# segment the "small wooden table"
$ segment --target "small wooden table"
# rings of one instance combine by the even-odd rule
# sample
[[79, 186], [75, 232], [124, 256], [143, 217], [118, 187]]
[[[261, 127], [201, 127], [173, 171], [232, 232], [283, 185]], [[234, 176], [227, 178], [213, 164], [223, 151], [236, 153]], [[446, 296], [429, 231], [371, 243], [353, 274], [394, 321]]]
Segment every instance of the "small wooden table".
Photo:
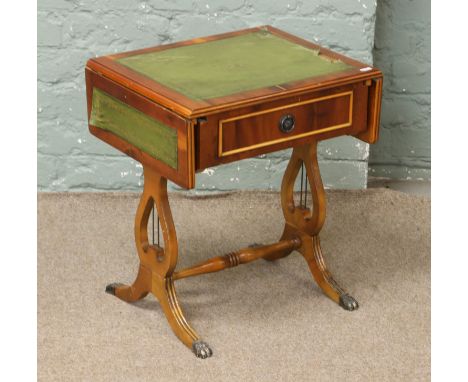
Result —
[[[295, 249], [303, 255], [315, 280], [327, 296], [347, 310], [356, 310], [359, 304], [337, 284], [326, 267], [320, 247], [319, 233], [325, 219], [325, 195], [317, 160], [317, 141], [342, 135], [351, 135], [369, 143], [377, 141], [381, 99], [382, 73], [376, 69], [269, 26], [254, 28], [145, 49], [90, 59], [86, 67], [86, 77], [89, 129], [94, 135], [142, 163], [144, 172], [144, 188], [135, 218], [135, 238], [140, 264], [136, 279], [131, 286], [115, 283], [106, 286], [106, 291], [127, 302], [133, 302], [143, 298], [150, 292], [155, 294], [176, 336], [200, 358], [211, 357], [212, 351], [185, 319], [176, 295], [174, 281], [188, 277], [221, 270], [262, 258], [271, 261], [286, 257]], [[213, 258], [187, 269], [177, 271], [178, 245], [167, 193], [167, 179], [187, 189], [195, 187], [195, 173], [210, 167], [283, 149], [294, 148], [281, 185], [281, 201], [285, 222], [284, 232], [278, 242], [268, 245], [254, 245], [226, 255]], [[155, 206], [158, 216], [158, 242], [149, 239], [148, 224]], [[301, 170], [301, 202], [295, 202], [293, 196], [294, 184]], [[309, 185], [312, 198], [312, 210], [302, 201], [302, 187]], [[164, 245], [159, 240], [160, 227]]]

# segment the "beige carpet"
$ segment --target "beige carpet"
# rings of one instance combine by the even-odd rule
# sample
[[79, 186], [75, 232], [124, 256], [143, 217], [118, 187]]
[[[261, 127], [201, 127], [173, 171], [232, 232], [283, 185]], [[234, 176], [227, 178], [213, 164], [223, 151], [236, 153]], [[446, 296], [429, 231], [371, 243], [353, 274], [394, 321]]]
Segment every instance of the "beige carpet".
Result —
[[[133, 242], [133, 218], [139, 197], [134, 194], [40, 194], [38, 208], [38, 372], [40, 381], [389, 381], [428, 381], [430, 377], [430, 200], [384, 189], [374, 189], [366, 191], [336, 191], [328, 193], [328, 219], [321, 236], [324, 254], [335, 277], [360, 303], [360, 310], [353, 312], [345, 311], [323, 295], [314, 282], [304, 261], [297, 252], [275, 263], [260, 261], [221, 272], [177, 281], [178, 294], [188, 320], [214, 351], [213, 357], [205, 360], [198, 359], [178, 341], [171, 331], [156, 300], [150, 296], [135, 304], [127, 304], [104, 292], [105, 285], [112, 281], [131, 282], [136, 274], [138, 261]], [[171, 199], [180, 245], [180, 266], [186, 266], [255, 242], [269, 243], [277, 240], [283, 227], [278, 193], [241, 192], [220, 197], [198, 198], [172, 195]]]

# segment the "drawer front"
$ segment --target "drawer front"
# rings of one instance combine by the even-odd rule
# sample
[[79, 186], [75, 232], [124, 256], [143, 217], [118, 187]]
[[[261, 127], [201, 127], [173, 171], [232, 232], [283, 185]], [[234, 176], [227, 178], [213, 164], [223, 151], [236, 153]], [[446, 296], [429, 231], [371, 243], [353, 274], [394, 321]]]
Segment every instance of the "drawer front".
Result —
[[353, 89], [339, 92], [283, 105], [219, 120], [218, 137], [218, 157], [224, 157], [256, 149], [332, 131], [349, 128], [353, 123]]
[[354, 83], [302, 94], [241, 107], [217, 114], [210, 115], [198, 122], [196, 129], [196, 170], [200, 171], [206, 168], [309, 143], [313, 140], [322, 140], [344, 135], [356, 136], [366, 141], [370, 140], [367, 132], [376, 129], [369, 127], [368, 122], [376, 120], [368, 111], [374, 109], [372, 103], [377, 93], [374, 89], [371, 81], [360, 81]]

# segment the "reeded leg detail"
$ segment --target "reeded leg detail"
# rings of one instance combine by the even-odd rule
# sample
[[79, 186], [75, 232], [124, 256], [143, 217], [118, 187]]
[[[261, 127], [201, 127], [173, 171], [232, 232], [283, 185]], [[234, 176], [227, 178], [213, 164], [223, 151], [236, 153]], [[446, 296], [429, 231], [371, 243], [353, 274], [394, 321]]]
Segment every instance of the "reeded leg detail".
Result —
[[[169, 277], [162, 279], [156, 275], [153, 275], [153, 293], [158, 299], [169, 323], [175, 335], [189, 348], [194, 352], [197, 357], [202, 358], [207, 358], [212, 355], [212, 351], [206, 342], [202, 341], [194, 330], [187, 321], [179, 304], [173, 281], [171, 277]], [[200, 343], [205, 345], [203, 349], [202, 349], [201, 345], [195, 345]]]
[[308, 240], [306, 240], [304, 247], [300, 249], [300, 251], [307, 262], [310, 270], [315, 280], [324, 293], [331, 299], [336, 302], [342, 307], [347, 310], [352, 311], [358, 309], [358, 304], [355, 299], [343, 290], [333, 277], [327, 267], [324, 260], [318, 235], [314, 235]]

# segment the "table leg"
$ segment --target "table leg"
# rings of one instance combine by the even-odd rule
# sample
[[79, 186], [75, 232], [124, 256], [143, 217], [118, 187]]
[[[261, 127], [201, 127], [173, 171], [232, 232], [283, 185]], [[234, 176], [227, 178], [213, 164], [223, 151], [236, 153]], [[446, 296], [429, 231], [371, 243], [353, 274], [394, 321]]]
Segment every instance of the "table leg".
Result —
[[[343, 290], [334, 279], [325, 264], [320, 244], [319, 233], [324, 223], [326, 214], [326, 200], [317, 159], [317, 141], [310, 144], [294, 148], [291, 158], [284, 175], [281, 188], [281, 204], [286, 224], [281, 240], [285, 240], [299, 237], [302, 244], [298, 250], [303, 256], [307, 262], [314, 279], [326, 295], [345, 309], [352, 311], [358, 308], [358, 302]], [[302, 206], [296, 206], [293, 199], [294, 184], [302, 164], [304, 164], [312, 195], [312, 211]], [[266, 259], [272, 261], [288, 255], [289, 253], [266, 257]]]
[[[206, 358], [212, 356], [212, 351], [206, 343], [202, 341], [186, 320], [178, 301], [172, 277], [175, 268], [177, 264], [178, 250], [177, 238], [167, 193], [167, 179], [161, 176], [151, 168], [144, 166], [144, 188], [137, 211], [135, 219], [135, 240], [140, 262], [139, 272], [133, 284], [129, 286], [118, 283], [109, 284], [106, 288], [106, 292], [110, 293], [127, 302], [133, 302], [143, 298], [150, 292], [157, 298], [176, 336], [200, 358]], [[154, 205], [157, 209], [165, 247], [150, 244], [148, 238], [148, 221]]]

